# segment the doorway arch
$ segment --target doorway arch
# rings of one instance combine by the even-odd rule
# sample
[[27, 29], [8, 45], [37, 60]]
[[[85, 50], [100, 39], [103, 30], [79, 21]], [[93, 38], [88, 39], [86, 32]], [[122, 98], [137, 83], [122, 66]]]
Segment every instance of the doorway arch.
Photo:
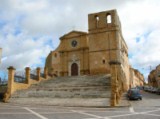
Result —
[[73, 63], [71, 66], [71, 76], [78, 76], [78, 64], [77, 63]]

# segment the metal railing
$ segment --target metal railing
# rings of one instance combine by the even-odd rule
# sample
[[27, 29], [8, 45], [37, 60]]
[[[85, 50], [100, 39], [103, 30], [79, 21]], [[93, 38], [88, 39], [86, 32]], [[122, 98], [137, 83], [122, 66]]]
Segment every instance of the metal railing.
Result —
[[23, 71], [19, 71], [15, 73], [14, 77], [14, 81], [20, 83], [24, 83], [26, 81], [25, 72]]

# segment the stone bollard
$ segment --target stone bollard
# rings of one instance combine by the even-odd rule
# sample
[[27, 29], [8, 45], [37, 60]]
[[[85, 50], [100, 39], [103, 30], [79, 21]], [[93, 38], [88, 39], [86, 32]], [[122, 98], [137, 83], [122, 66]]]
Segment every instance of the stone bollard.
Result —
[[48, 68], [46, 66], [44, 69], [44, 78], [47, 79], [48, 77]]
[[40, 67], [37, 67], [36, 72], [37, 70], [37, 80], [40, 81], [41, 81], [40, 70], [41, 70]]
[[15, 68], [12, 66], [11, 65], [8, 69], [8, 82], [7, 91], [4, 95], [3, 101], [6, 102], [7, 102], [11, 95], [14, 91], [14, 80]]
[[14, 88], [13, 84], [14, 86], [14, 80], [15, 68], [12, 66], [11, 65], [8, 69], [8, 90], [11, 95], [14, 91], [14, 89], [12, 88]]
[[25, 69], [26, 80], [26, 84], [30, 85], [30, 69], [31, 68], [27, 67]]
[[119, 91], [117, 89], [116, 96], [116, 103], [119, 104], [120, 98]]

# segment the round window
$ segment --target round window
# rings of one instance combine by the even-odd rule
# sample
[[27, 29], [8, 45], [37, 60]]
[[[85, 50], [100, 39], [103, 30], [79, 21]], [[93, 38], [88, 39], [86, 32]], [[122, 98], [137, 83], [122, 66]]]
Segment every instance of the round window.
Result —
[[76, 47], [77, 45], [78, 44], [76, 40], [73, 40], [71, 43], [72, 47]]

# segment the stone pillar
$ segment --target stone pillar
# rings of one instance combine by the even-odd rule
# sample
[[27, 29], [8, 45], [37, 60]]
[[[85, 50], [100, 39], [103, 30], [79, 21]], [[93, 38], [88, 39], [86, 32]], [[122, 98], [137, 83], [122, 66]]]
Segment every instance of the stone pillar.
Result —
[[116, 103], [119, 104], [120, 96], [119, 91], [117, 91], [116, 94]]
[[116, 106], [116, 76], [115, 72], [116, 66], [115, 65], [111, 65], [111, 106]]
[[48, 68], [46, 66], [44, 69], [44, 78], [47, 79], [48, 77]]
[[120, 98], [122, 95], [122, 86], [119, 92]]
[[118, 92], [119, 88], [118, 90], [119, 87], [117, 79], [117, 73], [116, 76], [115, 86], [114, 89], [115, 87], [116, 100], [116, 104], [119, 104], [119, 93]]
[[39, 66], [36, 70], [37, 72], [37, 80], [40, 81], [41, 80], [40, 71], [41, 70]]
[[[116, 91], [117, 99], [116, 97], [117, 101], [116, 99], [117, 103], [118, 104], [119, 104], [120, 98], [121, 94], [120, 96], [121, 85], [121, 81], [120, 78], [121, 80], [120, 74], [117, 70], [118, 74], [117, 72], [117, 83], [116, 81], [117, 87], [117, 93]], [[117, 67], [118, 69], [119, 71], [119, 67]]]
[[116, 105], [118, 101], [117, 102], [118, 96], [117, 94], [118, 90], [118, 80], [117, 82], [118, 76], [118, 65], [122, 64], [121, 63], [117, 61], [110, 61], [109, 64], [110, 64], [111, 74], [111, 100], [110, 105], [112, 106], [116, 106]]
[[14, 91], [14, 85], [13, 87], [14, 83], [14, 80], [15, 68], [12, 66], [11, 65], [8, 69], [8, 88], [7, 93], [9, 93], [11, 95]]
[[30, 68], [28, 67], [25, 68], [26, 81], [27, 84], [30, 85]]

